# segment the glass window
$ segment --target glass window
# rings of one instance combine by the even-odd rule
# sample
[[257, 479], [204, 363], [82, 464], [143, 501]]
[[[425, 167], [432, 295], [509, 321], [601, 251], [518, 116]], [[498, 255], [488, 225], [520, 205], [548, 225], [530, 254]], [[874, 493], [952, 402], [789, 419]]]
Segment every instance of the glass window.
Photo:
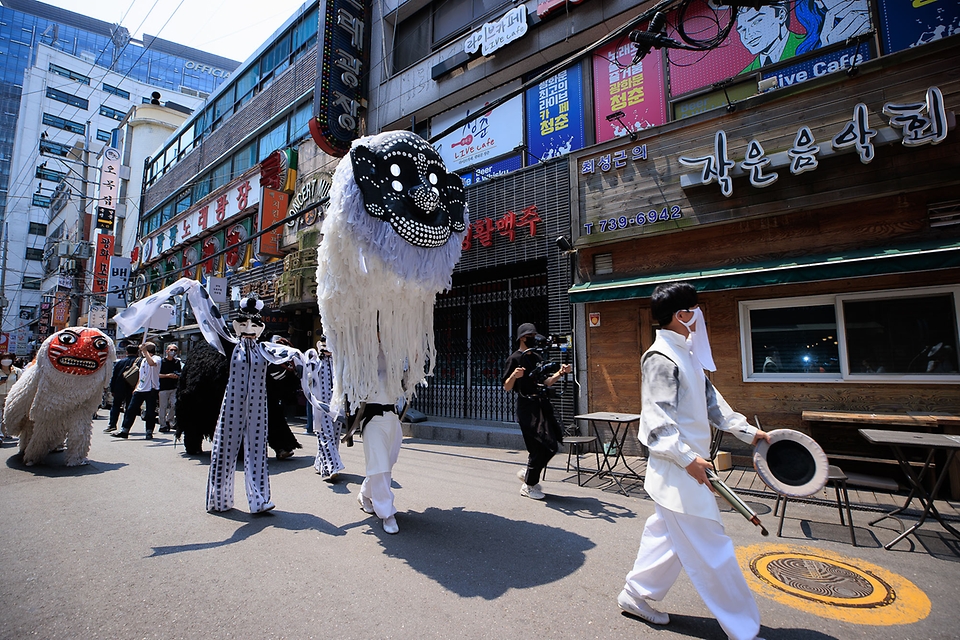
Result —
[[110, 107], [106, 105], [101, 105], [99, 109], [100, 116], [101, 115], [120, 121], [124, 119], [126, 112]]
[[102, 87], [105, 92], [113, 94], [125, 99], [129, 100], [131, 96], [130, 92], [127, 91], [115, 86], [104, 83], [103, 82]]
[[90, 78], [84, 75], [77, 73], [66, 68], [55, 64], [49, 64], [49, 71], [61, 76], [74, 80], [86, 85], [90, 85]]
[[70, 147], [64, 144], [53, 142], [48, 140], [40, 139], [39, 146], [40, 153], [44, 153], [64, 157], [68, 155], [70, 151]]
[[300, 139], [300, 138], [309, 134], [309, 122], [313, 114], [313, 103], [306, 103], [294, 112], [290, 121], [290, 141], [292, 142]]
[[287, 141], [287, 123], [284, 119], [259, 138], [259, 153], [258, 162], [263, 160], [274, 151], [285, 146]]
[[256, 157], [256, 143], [251, 143], [234, 155], [233, 160], [233, 175], [238, 176], [253, 166], [257, 162]]
[[210, 192], [210, 176], [203, 176], [193, 187], [193, 201], [198, 203], [204, 199]]
[[431, 50], [430, 43], [430, 16], [431, 8], [428, 6], [402, 22], [397, 27], [393, 49], [393, 72], [396, 73], [420, 60], [429, 54]]
[[43, 260], [44, 254], [43, 249], [39, 248], [31, 248], [27, 247], [25, 251], [25, 258], [28, 260], [39, 261]]
[[188, 190], [176, 201], [175, 210], [176, 216], [188, 210], [192, 204], [192, 190]]
[[66, 173], [50, 169], [44, 166], [46, 163], [45, 161], [42, 165], [37, 167], [36, 170], [35, 177], [44, 180], [59, 182], [66, 176]]
[[111, 139], [111, 132], [106, 130], [98, 129], [97, 131], [96, 138], [98, 141], [107, 142], [109, 143]]
[[846, 333], [848, 371], [855, 374], [954, 374], [958, 371], [957, 352], [957, 321], [953, 296], [950, 292], [918, 297], [887, 298], [872, 300], [844, 300], [843, 305], [843, 316]]
[[236, 93], [236, 102], [235, 109], [239, 109], [244, 104], [254, 97], [256, 87], [259, 80], [259, 65], [255, 62], [237, 81], [235, 89]]
[[211, 182], [211, 189], [215, 190], [229, 182], [231, 178], [231, 161], [227, 160], [216, 167], [213, 172]]
[[41, 223], [33, 222], [29, 222], [29, 229], [28, 233], [33, 235], [46, 236], [47, 230], [47, 225]]
[[290, 49], [291, 39], [288, 32], [270, 48], [261, 58], [260, 62], [261, 74], [264, 78], [274, 71], [278, 74], [282, 69], [286, 67], [290, 54]]
[[932, 288], [740, 302], [743, 337], [745, 379], [766, 380], [854, 381], [895, 382], [960, 380], [957, 346], [960, 339], [957, 310], [959, 287]]
[[[42, 280], [43, 279], [35, 277], [23, 277], [21, 285], [23, 289], [28, 290], [41, 290]], [[21, 311], [23, 308], [21, 306]]]
[[292, 32], [292, 51], [295, 52], [311, 47], [315, 41], [318, 30], [318, 14], [316, 8], [307, 13], [302, 19], [294, 28]]
[[58, 116], [54, 116], [50, 114], [44, 113], [42, 117], [42, 123], [45, 125], [52, 126], [69, 132], [82, 134], [85, 133], [85, 126], [84, 124], [69, 120]]
[[83, 98], [78, 97], [63, 91], [50, 87], [46, 88], [46, 97], [53, 99], [78, 108], [86, 110], [89, 106], [89, 101]]
[[224, 118], [228, 118], [233, 113], [234, 101], [234, 95], [235, 87], [231, 86], [217, 99], [213, 106], [212, 117], [215, 124]]

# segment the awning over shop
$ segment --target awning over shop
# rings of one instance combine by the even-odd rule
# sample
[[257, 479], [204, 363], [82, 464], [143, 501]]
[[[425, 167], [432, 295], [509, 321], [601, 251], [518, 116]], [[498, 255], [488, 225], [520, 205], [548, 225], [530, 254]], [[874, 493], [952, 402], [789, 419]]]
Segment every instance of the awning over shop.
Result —
[[923, 244], [907, 245], [894, 248], [876, 248], [833, 255], [819, 255], [788, 261], [761, 262], [699, 271], [665, 273], [601, 282], [591, 282], [575, 285], [569, 289], [571, 303], [584, 303], [649, 297], [657, 285], [668, 282], [679, 281], [691, 282], [700, 291], [714, 291], [795, 283], [813, 282], [960, 267], [960, 239], [946, 239]]

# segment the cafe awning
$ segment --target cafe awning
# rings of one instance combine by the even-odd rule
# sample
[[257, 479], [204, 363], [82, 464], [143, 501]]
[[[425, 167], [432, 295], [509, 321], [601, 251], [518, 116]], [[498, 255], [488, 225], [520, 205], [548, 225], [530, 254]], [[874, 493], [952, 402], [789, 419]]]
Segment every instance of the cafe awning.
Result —
[[692, 283], [699, 291], [714, 291], [853, 278], [933, 270], [960, 267], [960, 239], [953, 238], [929, 242], [925, 244], [903, 245], [893, 248], [876, 248], [787, 260], [741, 264], [736, 266], [695, 271], [663, 273], [599, 282], [589, 282], [575, 285], [568, 290], [572, 303], [598, 302], [649, 297], [657, 285], [668, 282], [685, 281]]

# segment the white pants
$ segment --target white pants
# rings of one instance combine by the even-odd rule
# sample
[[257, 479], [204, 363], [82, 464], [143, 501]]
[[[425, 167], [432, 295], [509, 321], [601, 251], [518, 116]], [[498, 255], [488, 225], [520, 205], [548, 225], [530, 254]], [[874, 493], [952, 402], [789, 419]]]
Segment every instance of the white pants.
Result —
[[397, 512], [394, 503], [394, 495], [391, 488], [392, 476], [392, 469], [398, 458], [402, 439], [402, 430], [398, 416], [392, 413], [388, 413], [382, 416], [374, 416], [364, 428], [362, 436], [366, 467], [366, 476], [360, 490], [362, 495], [372, 501], [376, 515], [382, 519], [388, 518]]
[[170, 390], [163, 390], [159, 391], [159, 401], [158, 406], [159, 424], [160, 428], [171, 428], [175, 418], [176, 395], [177, 391], [175, 388]]
[[683, 568], [706, 605], [731, 640], [754, 640], [760, 628], [759, 610], [738, 563], [731, 539], [725, 534], [722, 524], [711, 519], [679, 513], [656, 505], [655, 512], [646, 522], [634, 568], [627, 575], [624, 589], [633, 597], [659, 601], [666, 595]]

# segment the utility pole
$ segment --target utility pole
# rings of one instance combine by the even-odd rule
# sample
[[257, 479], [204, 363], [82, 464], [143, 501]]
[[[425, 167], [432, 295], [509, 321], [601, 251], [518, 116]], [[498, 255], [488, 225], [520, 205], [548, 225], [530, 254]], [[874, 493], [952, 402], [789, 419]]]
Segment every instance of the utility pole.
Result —
[[0, 331], [2, 331], [3, 319], [5, 314], [5, 310], [9, 303], [5, 295], [5, 287], [6, 269], [8, 250], [8, 224], [4, 219], [2, 230], [2, 263], [0, 263]]
[[[81, 163], [82, 167], [80, 197], [80, 207], [77, 226], [78, 234], [77, 254], [82, 255], [80, 247], [86, 243], [86, 231], [84, 221], [87, 204], [87, 196], [90, 136], [91, 121], [86, 121], [84, 145]], [[69, 326], [77, 326], [83, 302], [83, 294], [82, 283], [77, 287], [79, 283], [85, 282], [85, 265], [74, 270], [72, 291], [73, 291], [69, 322]], [[75, 262], [79, 265], [81, 260], [77, 258]]]

